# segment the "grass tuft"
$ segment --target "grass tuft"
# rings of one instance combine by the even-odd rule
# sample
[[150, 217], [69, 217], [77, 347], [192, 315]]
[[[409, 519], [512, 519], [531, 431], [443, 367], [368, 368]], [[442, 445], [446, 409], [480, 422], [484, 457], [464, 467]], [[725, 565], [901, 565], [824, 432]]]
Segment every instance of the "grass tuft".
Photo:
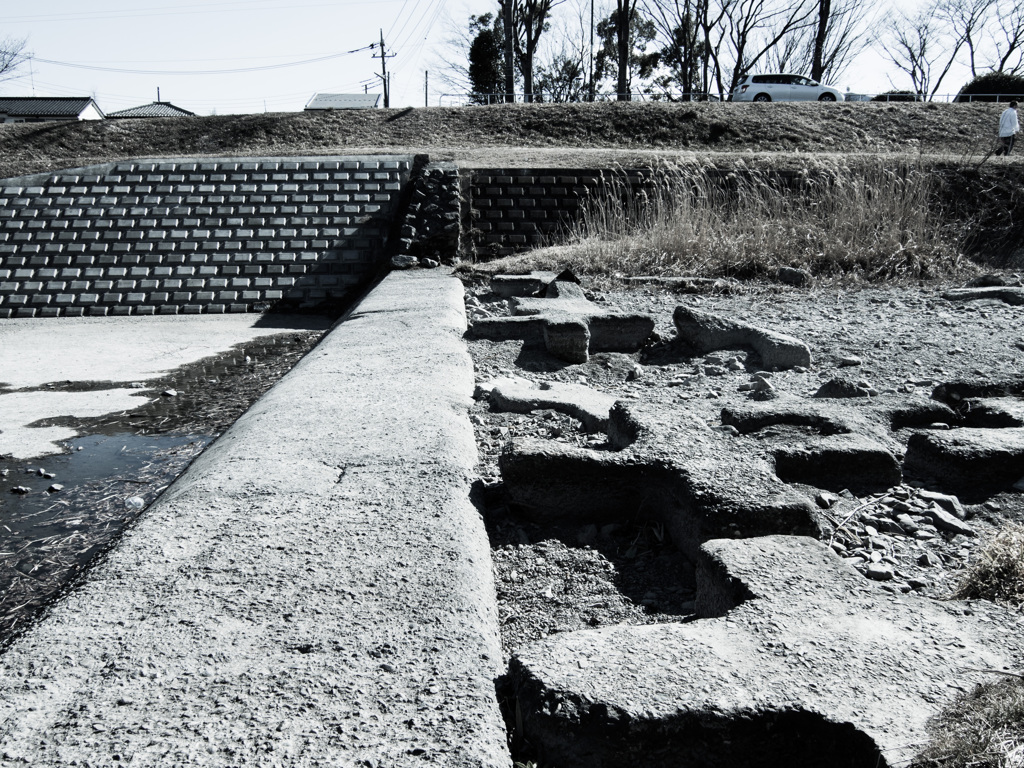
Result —
[[961, 697], [930, 724], [932, 741], [913, 763], [914, 768], [1021, 768], [1024, 764], [1024, 679], [1010, 678], [1001, 681], [979, 685], [971, 692]]
[[975, 558], [963, 577], [953, 595], [954, 599], [984, 599], [1024, 607], [1024, 525], [1009, 522], [976, 551]]
[[[915, 768], [1024, 768], [1024, 677], [1007, 673], [1006, 679], [977, 686], [973, 691], [957, 699], [930, 723], [931, 741], [914, 762]], [[977, 549], [972, 564], [965, 573], [953, 595], [957, 599], [985, 599], [1024, 608], [1024, 525], [1008, 523]]]

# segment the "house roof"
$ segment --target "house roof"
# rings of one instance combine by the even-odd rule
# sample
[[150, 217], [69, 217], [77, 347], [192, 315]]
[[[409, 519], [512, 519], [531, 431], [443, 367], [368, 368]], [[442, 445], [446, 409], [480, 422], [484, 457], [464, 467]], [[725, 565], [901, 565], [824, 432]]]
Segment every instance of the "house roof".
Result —
[[152, 103], [109, 113], [105, 117], [110, 118], [147, 118], [192, 116], [196, 114], [167, 102], [156, 101]]
[[381, 95], [372, 93], [360, 94], [346, 94], [316, 93], [306, 105], [305, 110], [359, 109], [378, 107]]
[[91, 97], [0, 97], [0, 114], [16, 117], [64, 117], [75, 118], [80, 115], [91, 105], [102, 115], [102, 111]]

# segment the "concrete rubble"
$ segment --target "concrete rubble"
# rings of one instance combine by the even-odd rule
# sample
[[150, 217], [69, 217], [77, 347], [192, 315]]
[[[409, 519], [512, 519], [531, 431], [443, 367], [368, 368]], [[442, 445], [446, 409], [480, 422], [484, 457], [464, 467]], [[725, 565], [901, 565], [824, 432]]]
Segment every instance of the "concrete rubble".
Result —
[[569, 280], [556, 280], [547, 284], [543, 298], [513, 297], [509, 299], [512, 313], [510, 317], [481, 318], [474, 321], [470, 330], [474, 337], [492, 340], [520, 339], [526, 342], [544, 342], [549, 352], [556, 357], [570, 363], [586, 362], [590, 353], [602, 351], [634, 352], [641, 348], [654, 330], [654, 318], [646, 314], [619, 313], [589, 301], [578, 284]]
[[726, 349], [750, 348], [760, 356], [763, 367], [770, 370], [774, 368], [784, 369], [798, 366], [807, 367], [811, 366], [811, 354], [806, 344], [800, 340], [774, 331], [758, 328], [743, 322], [726, 318], [685, 306], [678, 306], [674, 312], [673, 319], [680, 339], [688, 344], [699, 354]]

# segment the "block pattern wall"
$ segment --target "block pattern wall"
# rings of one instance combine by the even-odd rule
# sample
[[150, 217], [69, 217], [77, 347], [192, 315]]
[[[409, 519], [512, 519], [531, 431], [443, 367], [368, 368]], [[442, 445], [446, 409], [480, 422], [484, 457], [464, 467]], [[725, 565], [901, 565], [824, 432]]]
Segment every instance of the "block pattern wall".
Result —
[[649, 173], [641, 170], [557, 169], [479, 169], [463, 172], [463, 194], [467, 204], [463, 225], [472, 243], [477, 258], [483, 259], [499, 257], [558, 241], [567, 226], [578, 218], [582, 202], [598, 191], [606, 179], [612, 177], [633, 187], [642, 184]]
[[282, 302], [297, 309], [313, 309], [349, 296], [385, 263], [387, 242], [412, 165], [412, 157], [388, 157], [236, 159], [126, 162], [0, 182], [0, 318], [12, 317], [247, 312]]

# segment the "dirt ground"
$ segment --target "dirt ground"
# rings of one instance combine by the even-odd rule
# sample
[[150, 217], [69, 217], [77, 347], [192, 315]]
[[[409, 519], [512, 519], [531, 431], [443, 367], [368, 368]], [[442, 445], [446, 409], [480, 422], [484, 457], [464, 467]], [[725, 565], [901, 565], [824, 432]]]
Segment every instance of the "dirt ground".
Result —
[[[813, 366], [768, 374], [778, 397], [810, 398], [825, 381], [840, 376], [863, 383], [881, 396], [927, 400], [936, 385], [953, 379], [996, 380], [1019, 373], [1024, 346], [1024, 309], [991, 300], [955, 303], [942, 298], [943, 285], [916, 285], [858, 288], [821, 285], [807, 290], [767, 284], [737, 284], [729, 293], [681, 294], [652, 285], [589, 290], [589, 296], [606, 307], [656, 316], [656, 339], [636, 354], [599, 353], [586, 364], [569, 365], [549, 355], [543, 348], [518, 342], [469, 341], [479, 384], [504, 376], [519, 376], [535, 382], [579, 382], [629, 402], [676, 404], [680, 402], [711, 427], [720, 426], [722, 408], [752, 402], [757, 361], [749, 351], [732, 350], [697, 356], [676, 342], [671, 312], [681, 304], [794, 336], [810, 346]], [[607, 445], [603, 434], [587, 434], [577, 420], [551, 409], [524, 414], [498, 412], [480, 398], [471, 413], [481, 454], [479, 493], [492, 543], [504, 652], [553, 633], [613, 624], [685, 621], [693, 612], [693, 567], [664, 534], [657, 522], [626, 514], [618, 525], [545, 526], [524, 518], [506, 504], [497, 459], [513, 438], [531, 436], [601, 449]], [[1006, 520], [1024, 521], [1024, 496], [1008, 491], [967, 505], [968, 522], [980, 536], [972, 537], [941, 532], [926, 541], [899, 534], [882, 534], [881, 550], [898, 575], [888, 588], [946, 598], [956, 585], [980, 541]], [[840, 551], [863, 569], [862, 554], [880, 541], [867, 542], [871, 515], [922, 487], [934, 487], [927, 479], [904, 475], [904, 485], [873, 494], [836, 493], [834, 506], [822, 511], [822, 525], [829, 536], [853, 513], [836, 540], [850, 544]], [[476, 317], [506, 314], [505, 302], [489, 292], [487, 281], [467, 281], [467, 292], [482, 303]], [[823, 489], [795, 486], [814, 500]], [[901, 430], [892, 436], [905, 445], [911, 430]]]

